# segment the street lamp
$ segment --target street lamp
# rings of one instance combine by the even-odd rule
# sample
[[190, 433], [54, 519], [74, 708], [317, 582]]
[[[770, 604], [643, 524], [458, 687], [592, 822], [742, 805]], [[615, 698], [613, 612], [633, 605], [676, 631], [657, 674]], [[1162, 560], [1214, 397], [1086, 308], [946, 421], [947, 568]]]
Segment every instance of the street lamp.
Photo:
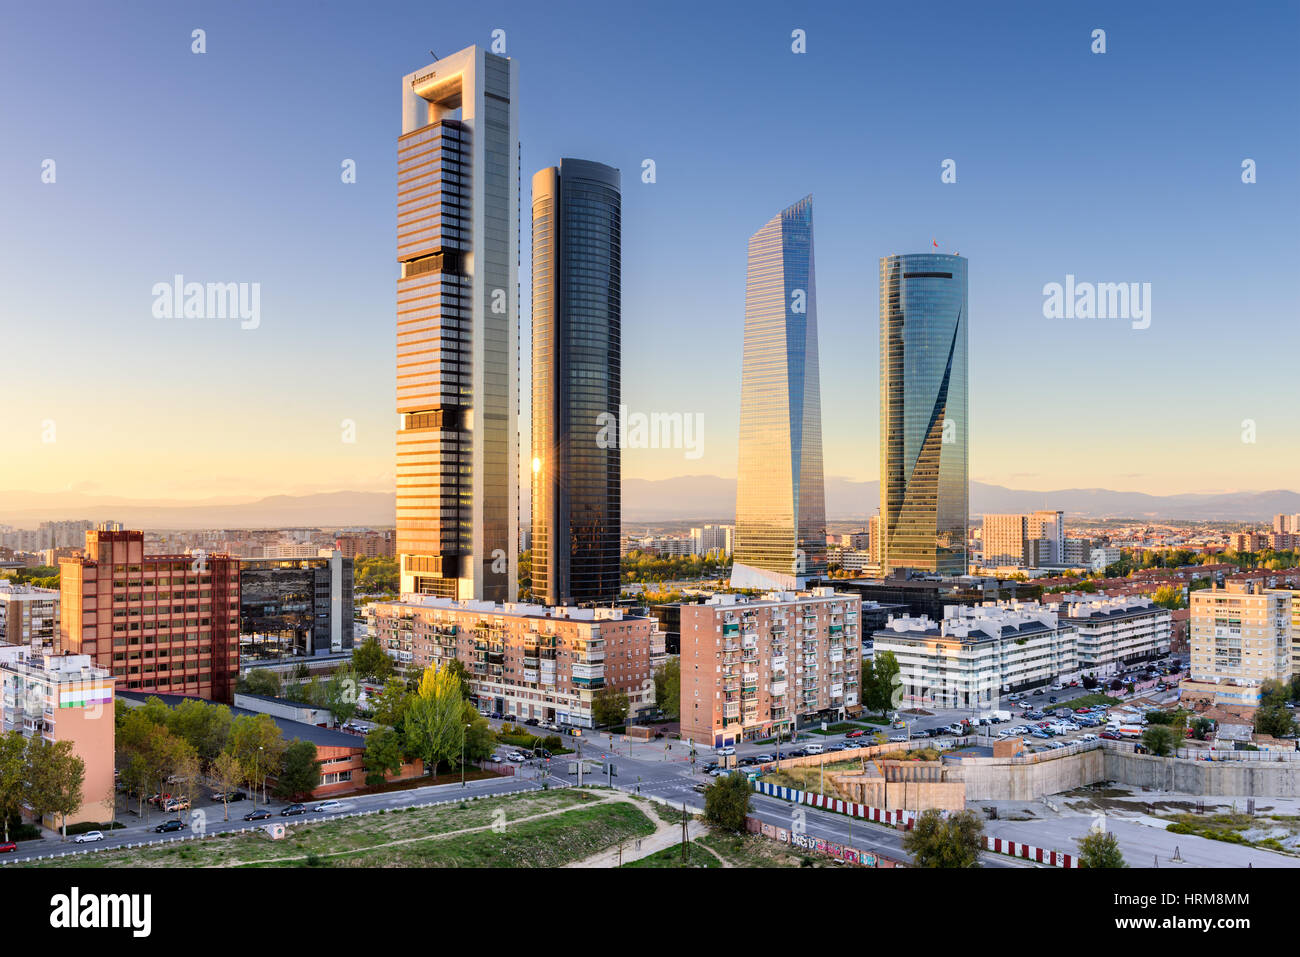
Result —
[[[462, 734], [461, 762], [462, 788], [466, 788], [465, 773], [464, 755], [465, 745], [465, 739], [466, 735]], [[471, 723], [464, 726], [467, 732], [472, 727]]]

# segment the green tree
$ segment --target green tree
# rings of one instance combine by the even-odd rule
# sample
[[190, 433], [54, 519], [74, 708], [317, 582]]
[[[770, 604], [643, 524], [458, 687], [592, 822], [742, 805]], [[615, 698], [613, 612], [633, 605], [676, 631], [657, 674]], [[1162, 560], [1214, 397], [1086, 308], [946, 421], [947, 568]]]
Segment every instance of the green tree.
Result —
[[654, 673], [656, 706], [667, 716], [677, 718], [680, 714], [680, 658], [675, 655], [668, 657]]
[[462, 724], [468, 726], [465, 730], [464, 757], [468, 761], [477, 763], [491, 756], [497, 745], [496, 736], [488, 720], [480, 714], [469, 701], [462, 701]]
[[404, 722], [405, 745], [407, 753], [421, 758], [431, 773], [435, 773], [442, 763], [459, 759], [466, 730], [461, 720], [463, 700], [455, 672], [450, 668], [431, 665], [424, 670], [419, 688], [407, 711]]
[[381, 786], [386, 780], [387, 774], [399, 772], [404, 762], [404, 758], [401, 739], [398, 733], [390, 728], [378, 728], [367, 735], [365, 752], [363, 762], [366, 772], [366, 784], [371, 787]]
[[321, 783], [321, 762], [318, 758], [317, 746], [313, 742], [294, 739], [285, 749], [273, 790], [277, 796], [287, 800], [293, 800], [309, 797]]
[[983, 846], [983, 823], [975, 813], [969, 810], [951, 814], [945, 819], [939, 810], [927, 810], [920, 815], [911, 831], [904, 834], [903, 847], [913, 857], [913, 866], [931, 868], [971, 868], [980, 866], [980, 852]]
[[623, 723], [626, 719], [629, 707], [629, 700], [626, 692], [607, 685], [596, 691], [593, 697], [592, 708], [593, 721], [597, 727], [612, 727]]
[[716, 779], [705, 790], [705, 804], [704, 817], [707, 822], [719, 828], [734, 832], [744, 831], [746, 819], [749, 813], [752, 794], [752, 787], [744, 775], [737, 773], [731, 773]]
[[352, 665], [357, 675], [376, 681], [385, 681], [394, 671], [393, 660], [386, 652], [375, 637], [369, 637], [353, 650]]
[[320, 705], [328, 711], [336, 724], [348, 723], [356, 713], [359, 685], [356, 673], [349, 668], [341, 668], [320, 685]]
[[277, 773], [287, 746], [279, 727], [268, 714], [238, 715], [232, 723], [227, 749], [235, 756], [244, 772], [244, 779], [252, 791], [255, 805], [259, 787], [264, 789], [267, 778]]
[[212, 763], [210, 770], [210, 775], [222, 798], [224, 813], [224, 820], [229, 820], [229, 794], [237, 788], [244, 779], [244, 773], [237, 758], [231, 752], [223, 752], [216, 757]]
[[20, 731], [12, 731], [0, 735], [0, 813], [3, 817], [4, 841], [9, 841], [9, 823], [11, 818], [20, 819], [26, 788], [27, 767], [26, 740]]
[[1151, 597], [1155, 604], [1168, 609], [1179, 609], [1187, 607], [1187, 603], [1183, 597], [1181, 588], [1171, 585], [1167, 585], [1159, 587]]
[[1082, 838], [1075, 839], [1079, 846], [1079, 860], [1081, 868], [1123, 868], [1127, 867], [1119, 847], [1118, 841], [1114, 833], [1094, 831]]
[[1194, 738], [1199, 741], [1205, 741], [1214, 728], [1214, 724], [1212, 720], [1202, 717], [1198, 717], [1192, 721], [1191, 727]]
[[268, 668], [252, 668], [239, 680], [239, 690], [245, 693], [262, 695], [269, 697], [281, 697], [281, 680], [278, 673]]
[[1158, 724], [1149, 726], [1144, 732], [1142, 739], [1144, 745], [1149, 753], [1155, 756], [1165, 756], [1171, 753], [1179, 744], [1179, 735], [1173, 728], [1167, 725]]
[[233, 714], [227, 705], [185, 698], [172, 710], [168, 724], [169, 730], [189, 743], [195, 750], [205, 767], [209, 764], [224, 750], [229, 735]]
[[374, 720], [380, 724], [399, 729], [414, 695], [407, 687], [406, 682], [398, 678], [391, 678], [385, 684], [381, 692], [375, 700], [372, 711]]
[[871, 690], [872, 697], [869, 704], [864, 699], [864, 704], [869, 710], [885, 714], [899, 703], [898, 697], [901, 690], [899, 664], [893, 652], [885, 651], [874, 657]]
[[59, 815], [62, 838], [66, 841], [66, 818], [80, 809], [83, 800], [82, 793], [85, 771], [84, 761], [74, 753], [72, 743], [68, 741], [48, 743], [40, 735], [29, 739], [26, 751], [27, 767], [27, 785], [25, 803], [39, 819], [55, 815]]

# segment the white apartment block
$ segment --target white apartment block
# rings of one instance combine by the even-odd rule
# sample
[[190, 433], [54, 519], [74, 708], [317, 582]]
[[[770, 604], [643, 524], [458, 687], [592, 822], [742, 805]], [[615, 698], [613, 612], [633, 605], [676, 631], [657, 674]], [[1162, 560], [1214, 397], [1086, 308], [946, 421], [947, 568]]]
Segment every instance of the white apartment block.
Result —
[[1182, 685], [1185, 693], [1213, 691], [1217, 702], [1229, 704], [1258, 704], [1260, 685], [1269, 680], [1284, 682], [1290, 679], [1293, 612], [1293, 597], [1290, 591], [1266, 589], [1253, 582], [1228, 582], [1225, 587], [1193, 591], [1190, 596], [1191, 677]]
[[899, 663], [903, 700], [910, 705], [964, 708], [994, 707], [1002, 694], [1073, 677], [1078, 670], [1076, 626], [1059, 618], [1057, 613], [1034, 603], [1003, 602], [973, 606], [946, 606], [943, 621], [934, 621], [927, 616], [895, 618], [874, 633], [874, 657], [891, 651]]
[[1149, 597], [1137, 596], [1106, 598], [1083, 594], [1067, 596], [1059, 607], [1062, 620], [1074, 625], [1078, 631], [1077, 646], [1078, 669], [1081, 674], [1089, 674], [1099, 678], [1124, 670], [1133, 662], [1159, 657], [1169, 652], [1172, 638], [1172, 612], [1154, 603]]
[[704, 525], [706, 526], [691, 529], [691, 549], [693, 555], [704, 556], [713, 551], [725, 556], [731, 555], [733, 548], [734, 526], [728, 525]]
[[57, 636], [60, 613], [60, 591], [0, 581], [0, 642], [19, 645], [30, 645], [52, 651]]
[[1103, 572], [1106, 567], [1119, 561], [1122, 557], [1122, 552], [1119, 547], [1105, 546], [1098, 546], [1094, 545], [1091, 550], [1089, 558], [1089, 567], [1096, 572]]

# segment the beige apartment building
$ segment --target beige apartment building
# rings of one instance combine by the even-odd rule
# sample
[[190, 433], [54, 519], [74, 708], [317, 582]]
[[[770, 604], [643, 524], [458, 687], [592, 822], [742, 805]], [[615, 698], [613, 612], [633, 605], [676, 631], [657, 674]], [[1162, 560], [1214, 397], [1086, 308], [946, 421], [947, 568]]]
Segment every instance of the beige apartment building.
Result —
[[1285, 590], [1267, 589], [1255, 582], [1228, 582], [1225, 587], [1193, 591], [1190, 596], [1190, 633], [1191, 655], [1190, 678], [1181, 684], [1185, 696], [1213, 696], [1215, 703], [1230, 705], [1254, 705], [1258, 704], [1260, 687], [1266, 680], [1288, 681], [1292, 671], [1293, 594]]
[[983, 518], [981, 537], [983, 552], [983, 564], [988, 567], [1009, 566], [1021, 566], [1025, 564], [1025, 546], [1027, 535], [1027, 517], [1022, 514], [985, 514]]
[[414, 595], [397, 602], [373, 603], [366, 608], [371, 633], [402, 668], [415, 672], [456, 659], [466, 665], [476, 706], [518, 720], [534, 719], [582, 728], [593, 728], [592, 702], [599, 689], [611, 687], [628, 693], [630, 721], [655, 706], [653, 673], [666, 659], [665, 637], [655, 618], [631, 615], [618, 608], [551, 607], [519, 603], [498, 603]]
[[[114, 712], [114, 680], [106, 669], [95, 667], [90, 655], [28, 654], [0, 656], [0, 731], [17, 731], [29, 738], [40, 735], [49, 743], [67, 741], [85, 764], [81, 809], [66, 820], [67, 825], [113, 820], [115, 727]], [[62, 823], [57, 818], [45, 820], [46, 827], [56, 828]]]
[[681, 736], [709, 748], [729, 746], [739, 741], [767, 738], [817, 718], [837, 719], [860, 711], [861, 638], [860, 631], [861, 598], [817, 587], [809, 592], [772, 592], [757, 600], [734, 594], [715, 595], [703, 604], [681, 605]]

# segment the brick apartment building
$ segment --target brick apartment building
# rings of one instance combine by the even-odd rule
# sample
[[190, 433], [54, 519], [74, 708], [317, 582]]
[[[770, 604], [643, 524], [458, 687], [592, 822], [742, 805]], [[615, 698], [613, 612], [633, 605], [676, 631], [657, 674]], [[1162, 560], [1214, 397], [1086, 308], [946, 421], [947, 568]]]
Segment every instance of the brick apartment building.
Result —
[[60, 649], [90, 656], [96, 666], [109, 670], [124, 690], [181, 694], [230, 703], [237, 679], [239, 663], [240, 575], [239, 560], [225, 555], [146, 555], [142, 531], [87, 530], [84, 557], [60, 562]]
[[707, 603], [681, 606], [681, 737], [707, 746], [720, 747], [788, 732], [795, 722], [823, 716], [834, 718], [860, 711], [861, 635], [860, 630], [861, 598], [822, 586], [809, 592], [773, 592], [753, 601], [734, 594], [715, 595]]
[[429, 665], [459, 659], [468, 670], [475, 703], [480, 709], [523, 721], [528, 718], [585, 728], [593, 727], [592, 700], [599, 689], [610, 686], [628, 693], [630, 719], [654, 706], [653, 672], [666, 658], [664, 635], [656, 618], [632, 615], [620, 609], [464, 601], [428, 596], [410, 596], [401, 602], [373, 603], [366, 608], [372, 636], [408, 671], [419, 672]]

